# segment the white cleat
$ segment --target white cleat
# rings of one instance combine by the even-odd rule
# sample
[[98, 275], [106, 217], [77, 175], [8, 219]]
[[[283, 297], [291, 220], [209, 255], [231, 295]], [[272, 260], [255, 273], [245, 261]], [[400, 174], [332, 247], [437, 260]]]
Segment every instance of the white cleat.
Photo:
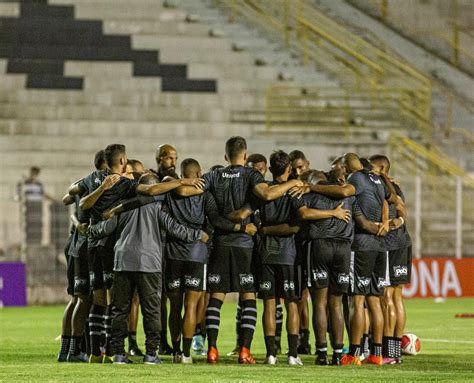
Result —
[[278, 364], [278, 360], [276, 356], [271, 355], [267, 357], [266, 358], [264, 364], [270, 365], [274, 365]]
[[300, 358], [301, 357], [296, 357], [288, 356], [288, 364], [294, 366], [302, 366], [303, 364], [303, 363]]
[[187, 357], [183, 354], [181, 357], [181, 364], [193, 364], [193, 360], [191, 356]]

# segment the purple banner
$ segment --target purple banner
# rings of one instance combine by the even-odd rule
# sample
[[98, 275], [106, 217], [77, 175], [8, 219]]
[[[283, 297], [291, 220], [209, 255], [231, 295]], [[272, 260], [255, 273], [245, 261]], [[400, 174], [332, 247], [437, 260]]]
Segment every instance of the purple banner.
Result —
[[25, 265], [22, 263], [0, 263], [0, 306], [26, 306], [26, 278]]

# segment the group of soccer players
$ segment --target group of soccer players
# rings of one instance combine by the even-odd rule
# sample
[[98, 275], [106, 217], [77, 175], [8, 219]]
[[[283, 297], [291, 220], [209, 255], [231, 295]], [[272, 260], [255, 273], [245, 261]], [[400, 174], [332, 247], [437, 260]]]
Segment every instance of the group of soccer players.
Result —
[[[130, 356], [141, 356], [145, 364], [161, 364], [158, 354], [172, 354], [174, 363], [193, 363], [191, 349], [200, 352], [207, 337], [207, 363], [217, 364], [219, 356], [217, 345], [222, 308], [227, 292], [239, 293], [236, 321], [238, 363], [256, 364], [250, 350], [257, 322], [257, 297], [263, 300], [263, 327], [266, 350], [265, 364], [276, 365], [281, 349], [280, 339], [285, 305], [288, 340], [287, 361], [289, 365], [303, 365], [298, 354], [310, 354], [309, 325], [311, 316], [316, 340], [316, 365], [401, 364], [401, 343], [406, 317], [402, 296], [402, 286], [409, 282], [411, 267], [411, 241], [405, 225], [406, 211], [403, 194], [398, 183], [389, 178], [390, 162], [386, 156], [378, 155], [363, 160], [352, 152], [336, 158], [327, 171], [312, 170], [304, 154], [296, 149], [288, 154], [280, 150], [272, 153], [268, 161], [261, 153], [248, 156], [245, 138], [235, 136], [225, 143], [226, 166], [216, 165], [204, 174], [197, 160], [188, 157], [180, 163], [180, 178], [176, 172], [178, 151], [171, 145], [161, 145], [156, 153], [157, 170], [146, 170], [140, 161], [128, 159], [124, 145], [114, 144], [95, 154], [95, 170], [71, 186], [62, 201], [66, 204], [75, 204], [71, 234], [66, 248], [70, 300], [64, 312], [59, 362], [132, 363]], [[141, 351], [135, 340], [139, 306], [142, 312], [146, 352]], [[344, 349], [344, 327], [349, 335], [349, 349]], [[327, 333], [332, 347], [332, 357], [328, 358]], [[168, 319], [172, 346], [167, 341]], [[264, 181], [268, 169], [273, 181]], [[310, 316], [308, 304], [310, 298], [313, 310]], [[128, 354], [124, 349], [128, 335]]]

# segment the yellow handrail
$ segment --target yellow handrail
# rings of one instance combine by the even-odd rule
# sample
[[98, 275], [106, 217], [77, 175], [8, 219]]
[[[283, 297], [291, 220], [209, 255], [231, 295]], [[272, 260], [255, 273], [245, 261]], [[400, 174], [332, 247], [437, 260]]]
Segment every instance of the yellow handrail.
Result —
[[415, 155], [422, 158], [430, 164], [434, 166], [444, 173], [452, 176], [461, 177], [465, 185], [471, 188], [474, 188], [474, 178], [471, 176], [462, 168], [454, 162], [447, 156], [438, 149], [431, 150], [422, 145], [399, 133], [391, 133], [390, 142], [391, 146], [402, 148], [409, 151]]
[[418, 129], [429, 137], [431, 133], [431, 79], [408, 64], [374, 46], [351, 32], [313, 7], [309, 0], [235, 0], [231, 2], [219, 0], [220, 6], [229, 7], [232, 15], [240, 15], [277, 34], [287, 45], [301, 52], [304, 62], [313, 61], [338, 76], [344, 89], [352, 91], [356, 87], [370, 93], [374, 102], [382, 93], [393, 92], [394, 87], [404, 89], [394, 93], [398, 100], [401, 116], [409, 116], [417, 122]]

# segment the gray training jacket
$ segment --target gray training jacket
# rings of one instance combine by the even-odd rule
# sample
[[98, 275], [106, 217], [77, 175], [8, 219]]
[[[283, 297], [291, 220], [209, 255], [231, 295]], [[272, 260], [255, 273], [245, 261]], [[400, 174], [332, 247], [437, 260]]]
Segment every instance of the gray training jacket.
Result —
[[109, 220], [98, 223], [89, 227], [89, 234], [94, 237], [99, 238], [115, 234], [117, 239], [114, 249], [115, 254], [114, 265], [114, 271], [145, 272], [162, 272], [164, 249], [164, 237], [161, 230], [165, 230], [170, 235], [187, 242], [199, 241], [202, 237], [204, 231], [192, 229], [180, 224], [166, 212], [162, 210], [162, 202], [155, 202], [121, 214]]

